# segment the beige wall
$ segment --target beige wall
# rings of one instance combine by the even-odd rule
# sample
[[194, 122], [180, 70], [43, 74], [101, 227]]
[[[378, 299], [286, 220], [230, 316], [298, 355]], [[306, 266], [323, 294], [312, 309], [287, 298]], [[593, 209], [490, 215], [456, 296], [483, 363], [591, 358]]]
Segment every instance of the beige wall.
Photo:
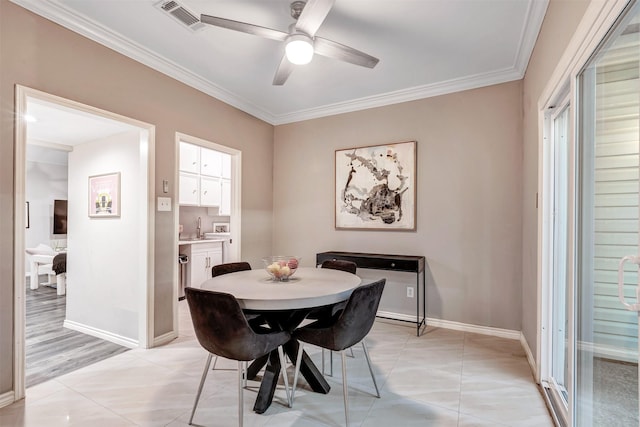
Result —
[[[14, 140], [13, 135], [14, 85], [19, 84], [156, 125], [156, 172], [155, 195], [162, 195], [162, 179], [170, 180], [170, 197], [176, 197], [174, 146], [174, 134], [178, 131], [241, 150], [243, 154], [242, 199], [243, 209], [242, 228], [243, 258], [257, 260], [271, 250], [272, 180], [272, 162], [273, 126], [259, 120], [136, 62], [31, 13], [5, 0], [0, 0], [0, 234], [0, 357], [0, 394], [12, 389], [13, 363], [13, 230]], [[156, 213], [155, 270], [155, 337], [171, 330], [172, 266], [178, 262], [171, 257], [174, 236], [173, 213]]]
[[522, 205], [523, 222], [522, 235], [523, 244], [522, 251], [522, 332], [535, 356], [537, 349], [537, 251], [538, 213], [536, 207], [536, 193], [538, 189], [538, 145], [540, 138], [538, 131], [538, 100], [557, 64], [572, 37], [590, 2], [586, 0], [551, 0], [534, 50], [528, 66], [524, 81], [523, 108], [524, 113], [523, 128], [524, 151]]
[[[390, 106], [280, 126], [275, 128], [274, 175], [274, 252], [301, 255], [304, 265], [313, 265], [316, 252], [335, 250], [398, 254], [423, 255], [427, 258], [427, 315], [434, 318], [519, 331], [521, 320], [521, 195], [522, 144], [521, 81], [494, 86]], [[334, 150], [343, 148], [397, 142], [416, 140], [418, 157], [417, 178], [417, 232], [345, 231], [334, 230]]]

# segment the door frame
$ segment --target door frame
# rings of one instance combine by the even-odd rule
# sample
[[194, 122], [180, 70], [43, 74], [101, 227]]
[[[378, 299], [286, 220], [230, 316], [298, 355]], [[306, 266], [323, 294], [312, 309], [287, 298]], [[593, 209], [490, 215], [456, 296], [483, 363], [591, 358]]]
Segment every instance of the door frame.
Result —
[[[543, 369], [546, 369], [543, 360], [547, 351], [546, 328], [545, 319], [550, 313], [545, 303], [549, 275], [548, 266], [549, 243], [548, 238], [549, 218], [545, 208], [551, 201], [549, 191], [549, 172], [546, 147], [547, 123], [546, 117], [548, 109], [554, 105], [568, 89], [570, 104], [570, 128], [572, 133], [569, 143], [575, 148], [575, 130], [579, 125], [576, 107], [579, 101], [578, 92], [578, 76], [620, 15], [632, 0], [612, 0], [605, 2], [591, 2], [566, 49], [557, 64], [538, 100], [537, 106], [538, 116], [538, 192], [540, 203], [538, 207], [537, 278], [537, 338], [535, 377], [537, 382], [542, 384]], [[572, 426], [575, 422], [575, 378], [571, 371], [571, 389], [567, 391], [569, 396], [567, 425]], [[571, 253], [575, 253], [577, 245], [574, 227], [571, 227], [572, 245]], [[575, 342], [570, 344], [570, 358], [575, 359]], [[570, 273], [571, 284], [575, 278], [575, 266], [572, 265]], [[571, 208], [575, 212], [575, 195], [571, 195]], [[549, 407], [554, 408], [547, 395], [543, 393]], [[573, 324], [570, 331], [575, 341], [575, 324]], [[571, 318], [570, 322], [575, 323], [574, 312], [568, 314]], [[576, 180], [575, 169], [571, 169], [572, 180]], [[570, 187], [575, 194], [575, 182], [571, 182]], [[573, 150], [571, 155], [575, 161], [575, 155]], [[574, 369], [572, 364], [569, 369]]]
[[574, 366], [575, 354], [575, 326], [573, 321], [575, 294], [575, 269], [572, 262], [575, 252], [575, 180], [576, 176], [575, 147], [575, 104], [569, 94], [568, 84], [565, 84], [545, 108], [543, 142], [541, 161], [543, 170], [541, 178], [543, 183], [539, 207], [539, 213], [542, 219], [541, 224], [540, 258], [541, 268], [540, 275], [542, 283], [540, 289], [540, 338], [539, 381], [545, 393], [545, 398], [557, 401], [564, 400], [557, 392], [556, 387], [547, 381], [551, 378], [553, 361], [553, 293], [555, 256], [554, 249], [555, 188], [554, 181], [556, 168], [555, 157], [555, 120], [562, 111], [568, 108], [568, 134], [566, 140], [568, 147], [567, 164], [567, 173], [568, 177], [566, 206], [568, 211], [567, 236], [568, 249], [566, 262], [570, 264], [567, 268], [566, 283], [569, 303], [566, 317], [569, 321], [568, 330], [568, 355], [567, 406], [566, 411], [559, 413], [554, 409], [558, 406], [553, 404], [553, 416], [559, 425], [569, 425], [570, 414], [573, 403], [574, 377], [573, 372], [570, 368]]
[[154, 287], [155, 197], [155, 126], [144, 122], [44, 92], [21, 85], [15, 85], [15, 148], [14, 167], [15, 172], [14, 193], [14, 319], [14, 400], [19, 400], [25, 396], [26, 353], [25, 348], [25, 327], [26, 305], [24, 284], [25, 276], [25, 207], [27, 124], [24, 117], [27, 112], [28, 99], [34, 99], [117, 121], [140, 128], [141, 133], [146, 133], [147, 169], [147, 212], [146, 267], [145, 272], [146, 280], [142, 280], [139, 319], [138, 346], [144, 348], [153, 347], [154, 323], [154, 304], [153, 291]]

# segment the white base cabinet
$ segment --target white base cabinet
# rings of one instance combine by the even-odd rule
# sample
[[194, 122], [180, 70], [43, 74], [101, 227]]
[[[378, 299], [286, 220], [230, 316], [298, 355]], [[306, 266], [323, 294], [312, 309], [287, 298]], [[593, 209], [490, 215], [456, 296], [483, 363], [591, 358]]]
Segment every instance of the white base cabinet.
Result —
[[211, 270], [214, 265], [223, 264], [223, 259], [222, 242], [214, 242], [210, 243], [190, 244], [191, 250], [189, 264], [189, 271], [190, 275], [189, 284], [191, 287], [200, 288], [203, 282], [211, 278]]

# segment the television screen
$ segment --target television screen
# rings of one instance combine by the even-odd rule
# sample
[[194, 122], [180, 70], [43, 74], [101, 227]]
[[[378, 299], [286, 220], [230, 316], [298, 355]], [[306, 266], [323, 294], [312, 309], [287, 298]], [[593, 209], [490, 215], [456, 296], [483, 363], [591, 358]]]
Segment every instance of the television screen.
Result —
[[67, 234], [67, 200], [54, 200], [53, 230], [53, 234]]

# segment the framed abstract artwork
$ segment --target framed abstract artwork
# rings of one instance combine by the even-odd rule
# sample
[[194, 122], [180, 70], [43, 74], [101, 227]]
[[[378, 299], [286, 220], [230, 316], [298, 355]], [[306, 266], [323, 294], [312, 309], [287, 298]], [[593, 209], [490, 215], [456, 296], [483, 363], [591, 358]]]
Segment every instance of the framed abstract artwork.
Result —
[[411, 231], [416, 229], [416, 141], [335, 150], [335, 229], [383, 230]]
[[120, 172], [111, 173], [93, 176], [89, 176], [89, 217], [120, 217]]

